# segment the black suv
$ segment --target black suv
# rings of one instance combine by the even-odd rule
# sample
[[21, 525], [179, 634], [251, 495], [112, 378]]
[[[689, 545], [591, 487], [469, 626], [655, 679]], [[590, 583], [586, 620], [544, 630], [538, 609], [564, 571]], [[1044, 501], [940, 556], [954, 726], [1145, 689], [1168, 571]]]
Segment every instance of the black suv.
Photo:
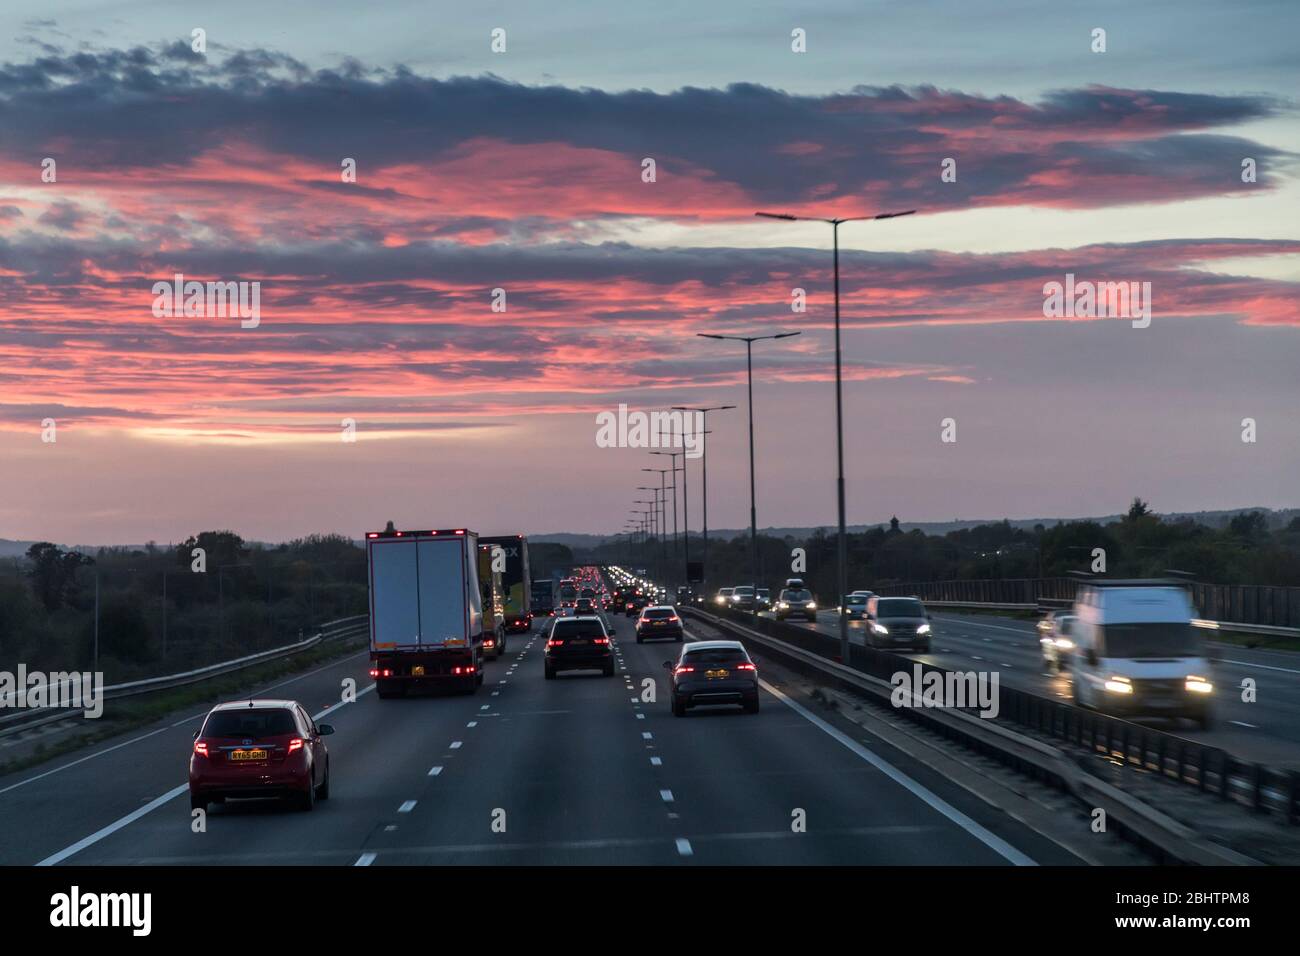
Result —
[[678, 717], [685, 716], [687, 709], [693, 706], [723, 704], [740, 704], [747, 713], [757, 713], [759, 709], [759, 690], [757, 670], [742, 644], [737, 641], [710, 641], [685, 644], [677, 661], [665, 661], [664, 666], [670, 675], [672, 713]]
[[544, 671], [546, 679], [554, 679], [557, 673], [564, 670], [600, 669], [606, 677], [613, 676], [615, 672], [610, 633], [601, 618], [593, 616], [555, 618], [550, 630], [544, 651]]

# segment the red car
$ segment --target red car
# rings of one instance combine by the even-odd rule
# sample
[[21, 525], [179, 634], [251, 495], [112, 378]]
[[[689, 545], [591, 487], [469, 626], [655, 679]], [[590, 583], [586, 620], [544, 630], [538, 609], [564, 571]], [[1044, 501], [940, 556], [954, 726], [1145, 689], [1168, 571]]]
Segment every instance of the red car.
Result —
[[227, 798], [288, 798], [304, 810], [312, 810], [316, 799], [328, 799], [330, 783], [329, 754], [322, 738], [335, 732], [331, 725], [316, 723], [298, 702], [289, 700], [257, 699], [220, 704], [210, 711], [195, 738], [189, 765], [189, 785], [192, 809], [206, 809], [209, 802], [223, 803]]

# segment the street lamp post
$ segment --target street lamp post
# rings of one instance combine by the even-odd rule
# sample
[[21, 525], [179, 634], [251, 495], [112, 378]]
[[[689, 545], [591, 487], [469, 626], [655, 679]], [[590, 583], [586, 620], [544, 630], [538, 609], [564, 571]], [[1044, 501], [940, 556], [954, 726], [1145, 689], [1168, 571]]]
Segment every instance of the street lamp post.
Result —
[[750, 477], [751, 503], [751, 578], [752, 586], [758, 588], [758, 570], [756, 528], [756, 503], [754, 453], [753, 399], [752, 382], [752, 345], [755, 341], [782, 339], [802, 334], [796, 331], [779, 333], [761, 336], [735, 336], [697, 332], [697, 336], [720, 340], [742, 341], [746, 344], [747, 361]]
[[757, 212], [755, 216], [788, 221], [813, 221], [831, 224], [833, 228], [833, 250], [835, 349], [837, 446], [838, 571], [837, 580], [838, 587], [837, 605], [842, 607], [838, 618], [842, 661], [847, 664], [849, 660], [849, 644], [846, 613], [842, 610], [847, 590], [847, 553], [843, 438], [841, 337], [838, 249], [838, 228], [841, 223], [866, 220], [885, 220], [913, 214], [916, 209], [868, 216], [835, 218], [806, 217], [784, 214]]
[[676, 461], [677, 457], [684, 456], [684, 451], [678, 452], [653, 451], [649, 454], [669, 456], [672, 460], [672, 482], [671, 489], [673, 497], [673, 511], [674, 552], [680, 551], [679, 532], [677, 520], [677, 490], [676, 475], [678, 471], [685, 471], [684, 463], [679, 469]]
[[659, 536], [660, 550], [660, 584], [666, 583], [667, 563], [667, 552], [665, 543], [667, 522], [666, 518], [667, 484], [665, 476], [670, 469], [641, 468], [642, 472], [652, 472], [659, 473], [661, 477], [660, 500], [661, 531]]
[[[707, 439], [702, 446], [703, 530], [703, 578], [707, 580], [708, 538], [707, 505], [708, 500], [707, 485]], [[673, 410], [696, 412], [702, 415], [701, 423], [702, 427], [700, 434], [705, 435], [710, 433], [707, 427], [707, 415], [710, 411], [731, 410], [737, 406], [731, 405], [699, 407], [673, 406]], [[687, 523], [687, 541], [689, 546], [689, 523]], [[686, 554], [689, 560], [689, 549]]]

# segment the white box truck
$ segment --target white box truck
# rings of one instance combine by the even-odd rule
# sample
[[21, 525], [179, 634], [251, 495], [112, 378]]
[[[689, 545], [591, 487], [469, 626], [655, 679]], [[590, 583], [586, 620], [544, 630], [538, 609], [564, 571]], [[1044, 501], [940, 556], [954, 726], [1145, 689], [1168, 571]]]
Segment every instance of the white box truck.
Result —
[[483, 681], [484, 616], [478, 574], [477, 534], [466, 529], [397, 531], [391, 525], [384, 531], [366, 533], [369, 572], [371, 673], [379, 698], [402, 696], [411, 685], [449, 683], [473, 694]]

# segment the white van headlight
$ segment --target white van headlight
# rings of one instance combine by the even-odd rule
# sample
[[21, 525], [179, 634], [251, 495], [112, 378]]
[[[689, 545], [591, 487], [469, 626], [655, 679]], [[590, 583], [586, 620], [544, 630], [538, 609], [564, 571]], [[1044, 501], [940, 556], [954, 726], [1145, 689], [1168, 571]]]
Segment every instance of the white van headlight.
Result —
[[1185, 689], [1190, 692], [1207, 694], [1213, 692], [1213, 686], [1211, 682], [1204, 678], [1197, 676], [1187, 676], [1185, 683]]
[[1129, 678], [1121, 676], [1112, 676], [1105, 681], [1104, 686], [1105, 690], [1109, 692], [1121, 694], [1131, 694], [1133, 690], [1132, 684]]
[[881, 635], [888, 635], [889, 632], [888, 628], [878, 623], [872, 623], [872, 629], [873, 633]]
[[927, 624], [921, 624], [917, 629], [916, 634], [928, 634], [931, 632], [931, 628], [930, 624], [926, 623]]

